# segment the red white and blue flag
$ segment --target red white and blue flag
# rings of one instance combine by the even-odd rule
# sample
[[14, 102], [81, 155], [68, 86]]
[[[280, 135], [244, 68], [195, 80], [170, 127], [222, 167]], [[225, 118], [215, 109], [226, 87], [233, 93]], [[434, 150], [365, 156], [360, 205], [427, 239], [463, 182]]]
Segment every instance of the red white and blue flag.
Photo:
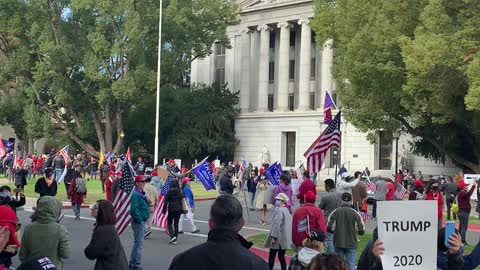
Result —
[[376, 191], [376, 186], [372, 181], [368, 180], [366, 182], [367, 189], [372, 192], [375, 193]]
[[[167, 225], [168, 213], [168, 209], [167, 207], [166, 212], [167, 213], [163, 214], [163, 209], [165, 202], [165, 198], [169, 190], [171, 182], [174, 178], [169, 175], [163, 188], [162, 189], [161, 193], [158, 198], [158, 205], [154, 212], [153, 219], [153, 223], [159, 227], [159, 228], [166, 229]], [[168, 234], [168, 230], [164, 230], [167, 232]]]
[[246, 170], [247, 164], [247, 163], [244, 157], [242, 155], [242, 158], [240, 170], [243, 172]]
[[330, 124], [332, 121], [332, 110], [335, 106], [334, 102], [329, 92], [327, 91], [325, 96], [324, 103], [324, 124]]
[[307, 160], [307, 167], [310, 172], [318, 172], [320, 171], [325, 160], [326, 154], [328, 150], [332, 147], [340, 148], [341, 135], [340, 130], [341, 112], [338, 112], [333, 121], [329, 125], [307, 150], [304, 154], [304, 156]]
[[65, 166], [63, 171], [62, 174], [58, 180], [59, 183], [63, 180], [66, 175], [68, 166], [68, 161], [70, 160], [69, 155], [69, 145], [67, 145], [59, 151], [60, 156], [63, 158]]
[[407, 192], [407, 190], [402, 186], [404, 185], [398, 184], [396, 189], [394, 193], [394, 196], [399, 200], [403, 200], [404, 196]]
[[119, 184], [119, 189], [116, 194], [113, 202], [114, 210], [116, 217], [117, 221], [115, 226], [120, 236], [123, 233], [130, 223], [131, 221], [130, 209], [131, 205], [131, 195], [133, 191], [134, 187], [134, 181], [135, 173], [131, 165], [128, 161], [124, 160], [123, 159], [122, 174]]
[[364, 223], [365, 223], [369, 220], [372, 220], [373, 218], [373, 216], [367, 213], [361, 211], [359, 212], [358, 212], [363, 222]]
[[7, 150], [4, 144], [3, 145], [3, 140], [0, 139], [0, 158], [2, 158], [6, 155], [7, 151]]

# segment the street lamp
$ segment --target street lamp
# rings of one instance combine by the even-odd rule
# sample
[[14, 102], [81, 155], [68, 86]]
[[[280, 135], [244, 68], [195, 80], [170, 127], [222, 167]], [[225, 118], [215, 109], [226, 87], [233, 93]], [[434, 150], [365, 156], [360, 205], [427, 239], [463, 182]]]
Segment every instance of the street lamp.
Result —
[[400, 132], [397, 130], [393, 132], [393, 137], [395, 140], [395, 170], [394, 175], [396, 175], [398, 171], [398, 143], [400, 135]]
[[125, 137], [125, 135], [123, 131], [121, 131], [120, 136], [121, 139], [123, 140]]

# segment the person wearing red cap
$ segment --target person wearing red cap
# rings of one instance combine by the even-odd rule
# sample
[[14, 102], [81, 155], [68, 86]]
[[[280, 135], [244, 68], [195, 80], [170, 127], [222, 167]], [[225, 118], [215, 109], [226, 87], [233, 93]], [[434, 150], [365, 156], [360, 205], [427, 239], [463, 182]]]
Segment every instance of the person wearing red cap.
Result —
[[464, 244], [467, 244], [466, 239], [466, 234], [468, 226], [470, 212], [471, 210], [470, 198], [474, 191], [476, 186], [473, 183], [469, 191], [468, 188], [468, 184], [462, 181], [458, 185], [459, 191], [457, 195], [458, 205], [459, 210], [457, 214], [460, 222], [459, 228], [461, 239]]
[[131, 198], [130, 214], [132, 218], [131, 226], [133, 231], [134, 237], [134, 241], [131, 254], [130, 263], [129, 262], [130, 269], [139, 270], [144, 268], [141, 267], [142, 261], [142, 253], [145, 235], [146, 223], [149, 217], [150, 213], [150, 204], [149, 199], [144, 190], [146, 178], [142, 175], [137, 175], [134, 180], [135, 180], [135, 187], [132, 193]]
[[316, 198], [316, 194], [312, 191], [308, 191], [305, 195], [305, 204], [296, 210], [293, 215], [292, 228], [292, 239], [294, 246], [298, 249], [300, 249], [304, 240], [308, 237], [309, 233], [313, 230], [317, 230], [321, 232], [325, 235], [326, 233], [326, 220], [323, 211], [319, 208], [314, 205]]
[[299, 192], [297, 195], [297, 199], [299, 199], [301, 205], [304, 204], [305, 200], [306, 193], [309, 191], [311, 191], [316, 194], [316, 186], [314, 182], [310, 180], [310, 174], [308, 170], [305, 170], [303, 174], [303, 181], [299, 188]]
[[409, 194], [409, 200], [420, 200], [424, 199], [424, 185], [422, 181], [420, 180], [416, 180], [414, 184], [413, 190], [414, 191]]
[[7, 239], [5, 244], [5, 248], [0, 249], [3, 251], [0, 254], [0, 269], [2, 266], [7, 270], [12, 264], [11, 258], [16, 255], [17, 251], [20, 246], [20, 244], [16, 236], [17, 222], [17, 218], [15, 213], [9, 206], [2, 205], [0, 208], [0, 228], [6, 228], [1, 230], [0, 230], [2, 237]]
[[112, 187], [115, 176], [113, 171], [109, 171], [111, 172], [108, 172], [108, 177], [105, 182], [106, 194], [106, 200], [112, 202]]
[[442, 229], [443, 211], [443, 197], [440, 191], [439, 190], [438, 182], [436, 180], [432, 179], [429, 184], [429, 185], [426, 190], [425, 199], [428, 200], [436, 200], [437, 202], [438, 221], [437, 226], [438, 224], [438, 229]]
[[180, 215], [179, 225], [178, 229], [180, 234], [184, 233], [183, 232], [182, 230], [184, 221], [186, 221], [190, 228], [192, 233], [198, 233], [201, 231], [195, 226], [194, 222], [194, 218], [193, 220], [195, 205], [193, 193], [190, 187], [190, 178], [186, 177], [182, 180], [182, 187], [181, 187], [189, 208], [188, 213]]

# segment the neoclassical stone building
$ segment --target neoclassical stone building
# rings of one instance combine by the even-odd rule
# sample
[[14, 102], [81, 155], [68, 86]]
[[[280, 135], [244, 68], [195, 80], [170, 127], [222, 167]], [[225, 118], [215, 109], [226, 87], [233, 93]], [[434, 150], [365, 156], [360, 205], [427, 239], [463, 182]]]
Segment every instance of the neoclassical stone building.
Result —
[[[285, 167], [299, 166], [304, 160], [303, 154], [325, 127], [323, 123], [323, 101], [326, 91], [330, 91], [336, 102], [335, 82], [332, 77], [331, 70], [334, 54], [329, 40], [324, 44], [317, 44], [309, 23], [313, 15], [313, 2], [309, 0], [272, 0], [268, 1], [246, 0], [239, 3], [241, 10], [241, 23], [227, 29], [232, 49], [227, 49], [217, 44], [213, 44], [213, 54], [203, 59], [197, 59], [192, 62], [191, 73], [191, 83], [203, 83], [210, 84], [216, 82], [227, 83], [231, 90], [240, 91], [240, 105], [241, 112], [235, 124], [236, 134], [241, 143], [235, 151], [235, 159], [240, 160], [242, 156], [253, 163], [259, 163], [262, 157], [267, 157], [271, 162], [278, 161]], [[379, 133], [375, 144], [368, 142], [365, 134], [360, 132], [345, 121], [342, 125], [342, 150], [331, 150], [321, 174], [325, 176], [334, 174], [333, 168], [337, 158], [351, 171], [367, 167], [371, 170], [389, 170], [393, 172], [395, 168], [395, 152], [397, 152], [398, 168], [408, 168], [416, 172], [420, 170], [424, 175], [445, 173], [452, 174], [459, 170], [449, 161], [444, 165], [410, 154], [409, 137], [401, 136], [398, 141], [389, 134]]]

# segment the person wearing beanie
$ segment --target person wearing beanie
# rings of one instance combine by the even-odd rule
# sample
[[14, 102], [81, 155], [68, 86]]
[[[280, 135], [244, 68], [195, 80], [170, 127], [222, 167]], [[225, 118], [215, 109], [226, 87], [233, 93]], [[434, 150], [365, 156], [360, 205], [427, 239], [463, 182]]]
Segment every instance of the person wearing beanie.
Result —
[[289, 249], [292, 244], [292, 217], [288, 208], [287, 207], [289, 199], [287, 195], [283, 193], [279, 193], [275, 198], [275, 205], [276, 209], [273, 215], [271, 228], [267, 238], [265, 242], [264, 247], [270, 249], [269, 254], [269, 258], [268, 263], [271, 270], [273, 269], [275, 262], [275, 258], [278, 252], [278, 259], [281, 266], [281, 270], [286, 270], [287, 268], [285, 258], [285, 254], [287, 249]]
[[311, 191], [316, 194], [316, 186], [314, 182], [310, 179], [310, 175], [309, 171], [305, 171], [303, 174], [303, 181], [299, 188], [299, 192], [297, 195], [297, 199], [299, 199], [301, 205], [305, 203], [305, 196], [308, 191]]
[[36, 183], [35, 186], [35, 193], [38, 193], [40, 197], [46, 196], [50, 196], [55, 197], [57, 193], [57, 183], [54, 178], [54, 174], [55, 174], [54, 170], [51, 168], [46, 168], [44, 171], [44, 177], [39, 178]]
[[316, 230], [312, 230], [302, 242], [302, 247], [296, 255], [292, 258], [289, 266], [289, 270], [306, 270], [308, 265], [316, 255], [320, 254], [323, 248], [325, 239], [325, 234], [321, 232]]
[[305, 204], [304, 204], [294, 212], [292, 220], [292, 239], [294, 246], [298, 249], [302, 247], [302, 243], [308, 236], [310, 231], [315, 230], [319, 231], [325, 235], [326, 233], [326, 222], [324, 214], [322, 210], [314, 205], [316, 199], [316, 195], [313, 191], [308, 191], [305, 196]]
[[346, 191], [342, 196], [343, 205], [332, 212], [328, 219], [327, 231], [334, 234], [334, 240], [335, 252], [347, 262], [349, 266], [349, 270], [354, 270], [355, 268], [357, 246], [358, 244], [357, 233], [362, 236], [365, 232], [365, 228], [359, 213], [352, 208], [352, 195]]

